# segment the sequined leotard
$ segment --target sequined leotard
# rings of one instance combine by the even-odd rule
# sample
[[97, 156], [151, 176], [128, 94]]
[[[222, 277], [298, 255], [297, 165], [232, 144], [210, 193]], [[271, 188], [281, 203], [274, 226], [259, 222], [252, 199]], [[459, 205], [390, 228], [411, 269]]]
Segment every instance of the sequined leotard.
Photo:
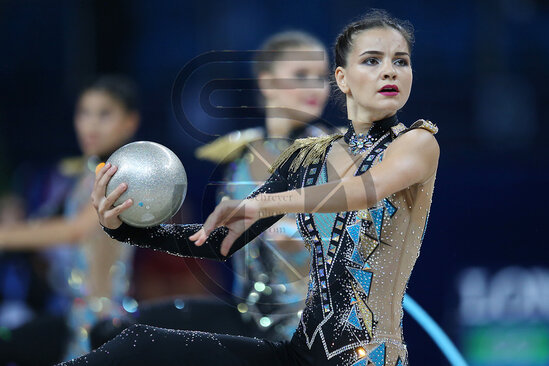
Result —
[[[106, 237], [99, 231], [89, 235], [77, 245], [66, 245], [48, 249], [49, 254], [54, 264], [52, 278], [56, 280], [56, 286], [57, 290], [67, 295], [72, 301], [67, 313], [67, 323], [72, 333], [66, 349], [64, 359], [68, 360], [90, 351], [89, 332], [93, 324], [102, 318], [112, 318], [119, 317], [125, 313], [122, 307], [123, 297], [127, 294], [131, 272], [131, 261], [133, 254], [133, 248], [122, 246]], [[65, 210], [66, 217], [73, 217], [89, 203], [89, 195], [93, 188], [94, 174], [87, 170], [79, 180], [66, 201]]]
[[[414, 185], [385, 198], [367, 210], [344, 212], [329, 214], [298, 214], [298, 226], [312, 257], [310, 271], [310, 282], [306, 305], [299, 326], [290, 342], [272, 342], [250, 338], [215, 335], [200, 332], [174, 331], [142, 326], [133, 327], [91, 354], [77, 360], [76, 363], [109, 364], [143, 363], [146, 358], [165, 364], [182, 364], [197, 365], [203, 363], [226, 365], [349, 365], [402, 366], [407, 364], [407, 352], [402, 333], [402, 300], [410, 274], [418, 256], [428, 219], [436, 172], [425, 183]], [[323, 183], [326, 179], [326, 153], [340, 135], [308, 140], [312, 143], [297, 142], [266, 183], [252, 194], [279, 192]], [[146, 229], [135, 229], [124, 224], [116, 230], [105, 229], [113, 238], [136, 245], [149, 247], [179, 255], [225, 260], [219, 252], [220, 243], [228, 230], [222, 227], [215, 230], [203, 246], [197, 247], [187, 239], [202, 225], [167, 225]], [[397, 136], [413, 128], [424, 128], [435, 134], [437, 127], [427, 121], [419, 120], [408, 128], [391, 117], [374, 123], [370, 131], [375, 143], [368, 149], [356, 173], [361, 174], [382, 160], [384, 151]], [[257, 221], [233, 244], [229, 256], [282, 217], [276, 216]], [[325, 146], [320, 158], [313, 159], [306, 165], [307, 150]], [[138, 351], [139, 356], [127, 354]]]

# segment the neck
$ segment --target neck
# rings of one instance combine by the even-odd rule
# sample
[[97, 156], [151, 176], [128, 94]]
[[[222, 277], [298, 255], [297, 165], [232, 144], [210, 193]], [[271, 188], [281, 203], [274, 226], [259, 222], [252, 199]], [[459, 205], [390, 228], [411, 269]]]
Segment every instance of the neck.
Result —
[[396, 114], [396, 111], [371, 111], [366, 109], [355, 102], [354, 98], [347, 95], [346, 100], [347, 114], [348, 120], [350, 120], [352, 125], [354, 129], [357, 134], [361, 133], [366, 134], [368, 131], [376, 121], [382, 120]]
[[352, 119], [350, 123], [351, 123], [356, 133], [359, 134], [359, 133], [366, 134], [370, 129], [373, 125], [379, 121], [382, 121], [388, 118], [396, 115], [396, 112], [392, 111], [387, 113], [372, 113], [364, 114], [361, 119]]

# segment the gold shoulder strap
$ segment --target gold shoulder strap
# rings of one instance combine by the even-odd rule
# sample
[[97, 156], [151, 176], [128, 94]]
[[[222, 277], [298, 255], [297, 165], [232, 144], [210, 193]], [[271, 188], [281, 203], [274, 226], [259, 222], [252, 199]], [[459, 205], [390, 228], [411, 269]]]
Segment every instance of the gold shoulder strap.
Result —
[[428, 120], [426, 120], [420, 119], [412, 124], [408, 129], [409, 130], [417, 128], [422, 128], [426, 130], [427, 130], [433, 134], [436, 134], [438, 131], [438, 127], [432, 122]]
[[396, 125], [391, 127], [391, 132], [392, 130], [393, 137], [397, 137], [400, 133], [407, 129], [407, 128], [403, 123], [399, 123]]
[[239, 157], [246, 146], [251, 142], [263, 137], [263, 133], [261, 128], [252, 128], [241, 131], [236, 131], [220, 137], [206, 145], [202, 146], [195, 151], [195, 156], [199, 159], [212, 161], [218, 163], [225, 163], [233, 161]]
[[268, 171], [272, 173], [287, 161], [295, 152], [299, 150], [299, 153], [292, 162], [289, 169], [290, 171], [295, 172], [299, 169], [300, 166], [307, 166], [313, 163], [317, 163], [324, 155], [328, 146], [334, 141], [342, 137], [342, 134], [333, 134], [328, 136], [301, 138], [303, 139], [297, 139], [293, 144], [280, 154], [280, 155]]

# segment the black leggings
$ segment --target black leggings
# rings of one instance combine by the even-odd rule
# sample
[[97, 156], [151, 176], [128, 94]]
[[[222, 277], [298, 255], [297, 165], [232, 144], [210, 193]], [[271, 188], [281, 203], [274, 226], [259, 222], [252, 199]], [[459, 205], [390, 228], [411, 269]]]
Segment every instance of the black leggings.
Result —
[[313, 365], [312, 360], [306, 352], [297, 348], [290, 341], [276, 342], [245, 337], [210, 333], [197, 331], [177, 330], [161, 328], [146, 325], [136, 324], [126, 329], [119, 335], [99, 348], [86, 355], [63, 364], [67, 366], [72, 365], [130, 365], [195, 366], [211, 365], [242, 366], [246, 365], [275, 366], [306, 366]]
[[183, 296], [175, 298], [141, 305], [138, 312], [120, 322], [114, 322], [110, 319], [101, 321], [93, 327], [90, 333], [90, 340], [92, 349], [96, 349], [119, 334], [126, 328], [135, 323], [165, 328], [181, 330], [195, 330], [213, 333], [265, 338], [272, 340], [276, 340], [272, 329], [262, 329], [258, 327], [256, 322], [244, 320], [241, 313], [237, 309], [237, 305], [217, 299], [205, 298], [191, 298]]

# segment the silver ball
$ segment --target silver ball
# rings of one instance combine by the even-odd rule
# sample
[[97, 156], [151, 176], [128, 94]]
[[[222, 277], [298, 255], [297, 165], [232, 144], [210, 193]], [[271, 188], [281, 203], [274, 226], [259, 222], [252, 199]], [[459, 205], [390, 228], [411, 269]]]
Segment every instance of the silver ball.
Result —
[[187, 178], [185, 170], [180, 160], [171, 150], [160, 144], [147, 141], [139, 141], [122, 146], [111, 155], [107, 161], [118, 168], [106, 187], [107, 196], [122, 183], [128, 183], [128, 188], [113, 205], [116, 206], [131, 198], [133, 202], [132, 206], [119, 215], [120, 219], [129, 225], [136, 227], [151, 227], [164, 222], [172, 217], [181, 207], [187, 191]]

